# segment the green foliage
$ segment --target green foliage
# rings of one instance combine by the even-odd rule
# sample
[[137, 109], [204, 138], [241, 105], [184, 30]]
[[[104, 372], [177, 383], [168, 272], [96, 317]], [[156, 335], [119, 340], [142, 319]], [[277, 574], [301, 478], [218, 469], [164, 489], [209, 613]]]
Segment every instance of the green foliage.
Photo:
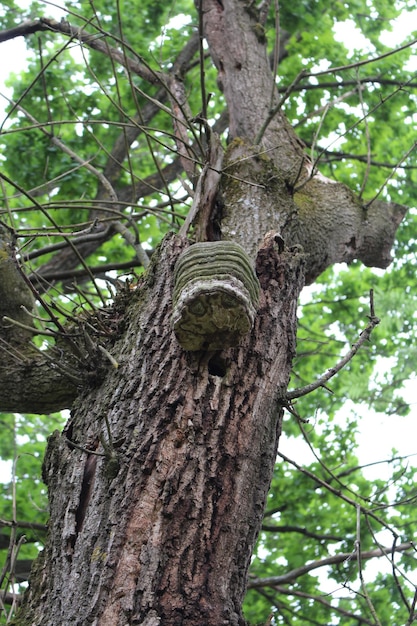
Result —
[[[245, 611], [249, 622], [264, 624], [272, 611], [274, 625], [341, 624], [347, 626], [372, 622], [367, 596], [382, 624], [406, 624], [409, 614], [387, 558], [363, 562], [364, 591], [355, 550], [360, 539], [361, 552], [412, 540], [417, 530], [413, 513], [416, 479], [414, 466], [394, 450], [386, 460], [380, 475], [371, 475], [356, 447], [363, 419], [377, 421], [379, 413], [392, 417], [394, 429], [409, 412], [402, 385], [414, 377], [417, 358], [415, 269], [417, 213], [413, 209], [400, 228], [393, 265], [383, 273], [356, 264], [328, 269], [302, 297], [299, 313], [298, 352], [294, 364], [291, 389], [311, 383], [336, 364], [358, 338], [368, 321], [370, 289], [374, 294], [375, 314], [382, 320], [358, 355], [325, 386], [295, 401], [285, 420], [281, 449], [268, 498], [264, 525], [253, 560]], [[28, 273], [41, 271], [59, 261], [57, 273], [43, 297], [58, 306], [57, 315], [65, 316], [101, 302], [84, 267], [99, 276], [105, 299], [109, 297], [104, 282], [116, 285], [132, 270], [143, 271], [134, 251], [114, 225], [117, 220], [145, 249], [153, 249], [167, 231], [179, 228], [192, 200], [179, 164], [168, 98], [144, 74], [170, 70], [199, 23], [191, 0], [162, 3], [125, 1], [96, 0], [92, 3], [66, 2], [69, 21], [141, 65], [143, 72], [124, 67], [116, 59], [55, 31], [27, 36], [28, 63], [7, 81], [14, 93], [0, 136], [2, 172], [0, 219], [15, 228]], [[383, 36], [396, 16], [415, 8], [413, 2], [383, 0], [336, 2], [305, 0], [298, 2], [280, 1], [280, 26], [288, 32], [287, 55], [279, 64], [277, 84], [282, 94], [303, 69], [309, 72], [284, 103], [284, 112], [308, 147], [322, 174], [343, 182], [367, 201], [378, 197], [417, 207], [417, 169], [414, 163], [416, 88], [411, 46], [388, 56]], [[0, 520], [46, 523], [46, 489], [39, 477], [46, 436], [64, 421], [58, 416], [1, 415], [0, 457], [15, 474], [0, 484]], [[57, 257], [57, 246], [79, 234], [92, 235], [109, 227], [110, 234], [84, 251], [70, 269], [78, 272], [76, 291], [67, 276], [64, 257]], [[179, 67], [188, 104], [187, 119], [201, 112], [200, 68], [196, 54]], [[49, 12], [49, 5], [35, 2], [26, 12], [10, 1], [0, 7], [0, 29], [6, 29]], [[225, 101], [216, 84], [217, 73], [209, 58], [205, 60], [206, 93], [215, 93], [208, 106], [211, 125], [222, 115]], [[250, 586], [254, 579], [284, 577], [295, 569], [342, 554], [342, 560], [259, 587]], [[28, 530], [18, 558], [33, 558], [43, 541], [42, 531]], [[203, 159], [199, 124], [192, 122], [187, 129], [197, 173]], [[362, 38], [354, 49], [340, 34], [339, 25], [353, 22]], [[403, 552], [394, 557], [402, 572], [416, 571], [412, 553]], [[274, 46], [276, 17], [271, 9], [266, 28], [270, 52]], [[413, 591], [402, 581], [403, 593], [411, 605]], [[11, 536], [7, 524], [1, 534]]]
[[[46, 525], [48, 518], [47, 490], [41, 479], [41, 470], [47, 436], [56, 428], [62, 428], [64, 420], [62, 415], [26, 415], [0, 414], [0, 427], [1, 431], [0, 450], [2, 477], [0, 484], [0, 561], [2, 569], [6, 564], [7, 555], [21, 562], [34, 560], [41, 549], [46, 536]], [[11, 590], [10, 584], [15, 581], [14, 574], [9, 575], [7, 571], [1, 573], [6, 574], [2, 582], [1, 589]], [[16, 593], [23, 593], [25, 585], [15, 583], [13, 587]], [[0, 623], [6, 623], [5, 613], [0, 612]]]

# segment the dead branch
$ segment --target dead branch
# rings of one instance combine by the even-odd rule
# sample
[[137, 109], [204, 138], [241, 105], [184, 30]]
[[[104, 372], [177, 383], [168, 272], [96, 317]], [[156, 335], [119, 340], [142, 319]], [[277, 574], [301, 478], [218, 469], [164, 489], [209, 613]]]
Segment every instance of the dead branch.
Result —
[[351, 349], [335, 366], [330, 369], [316, 381], [305, 386], [294, 390], [287, 394], [287, 400], [290, 401], [308, 394], [320, 387], [325, 387], [326, 383], [350, 362], [364, 343], [369, 340], [371, 334], [374, 328], [379, 324], [380, 320], [374, 315], [373, 306], [373, 294], [371, 290], [370, 300], [371, 298], [371, 313], [369, 317], [370, 321], [366, 328], [361, 333], [357, 342], [353, 345]]
[[[331, 565], [342, 563], [352, 559], [352, 553], [342, 553], [318, 560], [317, 560], [290, 571], [283, 575], [279, 576], [251, 580], [247, 588], [272, 587], [278, 585], [287, 584], [292, 582], [299, 577], [308, 573], [313, 570]], [[364, 559], [378, 558], [383, 557], [392, 552], [390, 547], [366, 551], [361, 553], [361, 558]], [[408, 550], [415, 550], [415, 545], [411, 542], [400, 543], [395, 549], [395, 552], [404, 552]], [[353, 555], [357, 554], [354, 551]]]

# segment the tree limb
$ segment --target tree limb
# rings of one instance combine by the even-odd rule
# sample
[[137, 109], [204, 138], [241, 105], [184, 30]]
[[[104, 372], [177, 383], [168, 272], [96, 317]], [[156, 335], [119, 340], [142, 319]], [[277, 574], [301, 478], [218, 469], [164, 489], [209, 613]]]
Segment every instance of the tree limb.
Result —
[[25, 37], [27, 36], [43, 30], [47, 30], [46, 26], [42, 24], [40, 20], [28, 20], [15, 27], [1, 31], [0, 32], [0, 43], [2, 43], [21, 36]]
[[68, 36], [72, 39], [78, 41], [83, 44], [110, 57], [119, 64], [129, 68], [129, 70], [152, 84], [160, 82], [160, 77], [159, 73], [152, 70], [146, 64], [142, 63], [135, 59], [129, 58], [120, 50], [111, 46], [105, 41], [105, 37], [110, 37], [109, 33], [101, 30], [95, 25], [96, 33], [89, 33], [82, 28], [71, 25], [68, 21], [63, 19], [59, 22], [53, 19], [41, 17], [39, 19], [27, 21], [13, 28], [5, 30], [0, 32], [0, 43], [21, 36], [28, 36], [37, 32], [46, 31], [57, 32]]
[[274, 525], [262, 524], [262, 531], [267, 532], [273, 532], [282, 533], [280, 532], [297, 533], [322, 541], [333, 541], [337, 542], [342, 540], [340, 536], [325, 534], [320, 534], [309, 531], [306, 527], [302, 527], [287, 525]]
[[[331, 565], [342, 563], [351, 559], [355, 552], [351, 553], [343, 553], [339, 554], [319, 560], [314, 561], [303, 566], [294, 569], [281, 576], [269, 577], [260, 579], [250, 580], [248, 588], [268, 587], [273, 587], [277, 585], [287, 584], [292, 582], [301, 576], [306, 574], [313, 570]], [[392, 552], [392, 548], [379, 548], [374, 550], [365, 551], [361, 553], [362, 559], [367, 559], [384, 557], [388, 553]], [[415, 550], [415, 545], [411, 542], [405, 542], [395, 547], [395, 552], [404, 552], [408, 550]]]
[[[323, 605], [327, 608], [330, 609], [340, 615], [353, 619], [356, 626], [375, 626], [375, 622], [346, 610], [328, 601], [320, 595], [316, 595], [300, 591], [291, 587], [289, 588], [277, 585], [273, 589], [280, 595], [292, 595], [296, 597], [309, 599], [316, 603], [317, 602]], [[261, 589], [263, 588], [258, 588], [257, 592], [266, 597], [271, 604], [276, 606], [277, 603], [272, 596]], [[314, 622], [308, 622], [312, 624]]]

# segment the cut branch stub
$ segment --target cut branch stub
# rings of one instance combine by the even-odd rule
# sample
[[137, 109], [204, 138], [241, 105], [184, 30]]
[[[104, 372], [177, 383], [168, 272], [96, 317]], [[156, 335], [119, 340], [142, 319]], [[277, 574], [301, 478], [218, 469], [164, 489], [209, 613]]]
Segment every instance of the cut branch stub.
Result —
[[240, 341], [252, 328], [259, 302], [259, 294], [260, 286], [250, 259], [243, 248], [239, 244], [229, 241], [195, 243], [182, 253], [175, 266], [174, 281], [172, 325], [178, 341], [183, 348], [190, 351], [203, 350], [219, 350], [238, 345]]

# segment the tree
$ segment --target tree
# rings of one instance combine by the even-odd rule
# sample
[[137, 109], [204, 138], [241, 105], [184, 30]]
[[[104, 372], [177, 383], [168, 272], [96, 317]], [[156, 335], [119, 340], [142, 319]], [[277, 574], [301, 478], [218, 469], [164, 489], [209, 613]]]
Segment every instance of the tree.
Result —
[[[143, 2], [140, 17], [135, 3], [72, 5], [62, 21], [40, 16], [38, 4], [26, 20], [6, 12], [1, 41], [23, 35], [35, 51], [27, 70], [13, 80], [14, 94], [3, 129], [3, 201], [1, 232], [1, 333], [5, 356], [0, 366], [0, 408], [6, 413], [48, 414], [71, 407], [66, 426], [50, 435], [42, 470], [49, 497], [48, 533], [16, 619], [17, 624], [245, 624], [247, 619], [265, 621], [272, 606], [275, 623], [413, 623], [416, 597], [403, 572], [413, 566], [412, 535], [415, 525], [407, 505], [413, 493], [415, 471], [393, 459], [396, 489], [395, 506], [381, 481], [368, 482], [358, 465], [350, 435], [321, 422], [316, 434], [303, 422], [321, 405], [332, 419], [353, 383], [357, 401], [371, 395], [376, 409], [406, 412], [396, 388], [412, 371], [410, 352], [378, 386], [367, 383], [378, 358], [410, 351], [403, 327], [362, 349], [378, 322], [371, 294], [368, 323], [363, 299], [375, 283], [374, 273], [361, 267], [387, 268], [399, 223], [405, 222], [397, 248], [398, 270], [381, 278], [377, 303], [388, 312], [411, 275], [413, 214], [404, 218], [413, 201], [412, 118], [415, 84], [405, 68], [413, 41], [394, 51], [381, 44], [381, 31], [400, 9], [382, 1], [371, 8], [315, 2], [299, 8], [263, 2], [258, 6], [238, 0], [205, 0], [195, 8], [185, 0], [172, 7]], [[322, 455], [307, 468], [288, 469], [280, 452], [275, 464], [284, 411], [294, 418], [286, 427], [290, 435], [298, 428]], [[348, 61], [345, 46], [335, 40], [332, 26], [353, 16], [373, 47], [372, 55], [359, 53]], [[339, 584], [361, 583], [353, 600], [324, 601], [313, 569], [333, 565], [327, 575]], [[388, 555], [393, 572], [365, 582], [363, 561]], [[298, 297], [305, 284], [325, 285], [328, 310], [319, 287], [303, 310], [296, 347]], [[13, 515], [9, 562], [19, 545], [17, 515]], [[319, 350], [325, 324], [335, 339], [331, 351]], [[262, 562], [262, 551], [285, 560], [282, 576], [269, 558]], [[372, 536], [387, 528], [395, 539], [389, 546]], [[329, 378], [345, 364], [350, 368], [331, 381], [335, 398], [328, 398]], [[332, 150], [331, 133], [343, 133], [339, 151]], [[261, 528], [258, 556], [248, 579], [249, 566]], [[334, 263], [353, 265], [332, 279]], [[285, 538], [285, 533], [301, 534], [304, 543]], [[340, 348], [355, 343], [342, 362]], [[241, 605], [249, 585], [246, 619]], [[336, 552], [326, 559], [329, 542], [335, 542]]]

